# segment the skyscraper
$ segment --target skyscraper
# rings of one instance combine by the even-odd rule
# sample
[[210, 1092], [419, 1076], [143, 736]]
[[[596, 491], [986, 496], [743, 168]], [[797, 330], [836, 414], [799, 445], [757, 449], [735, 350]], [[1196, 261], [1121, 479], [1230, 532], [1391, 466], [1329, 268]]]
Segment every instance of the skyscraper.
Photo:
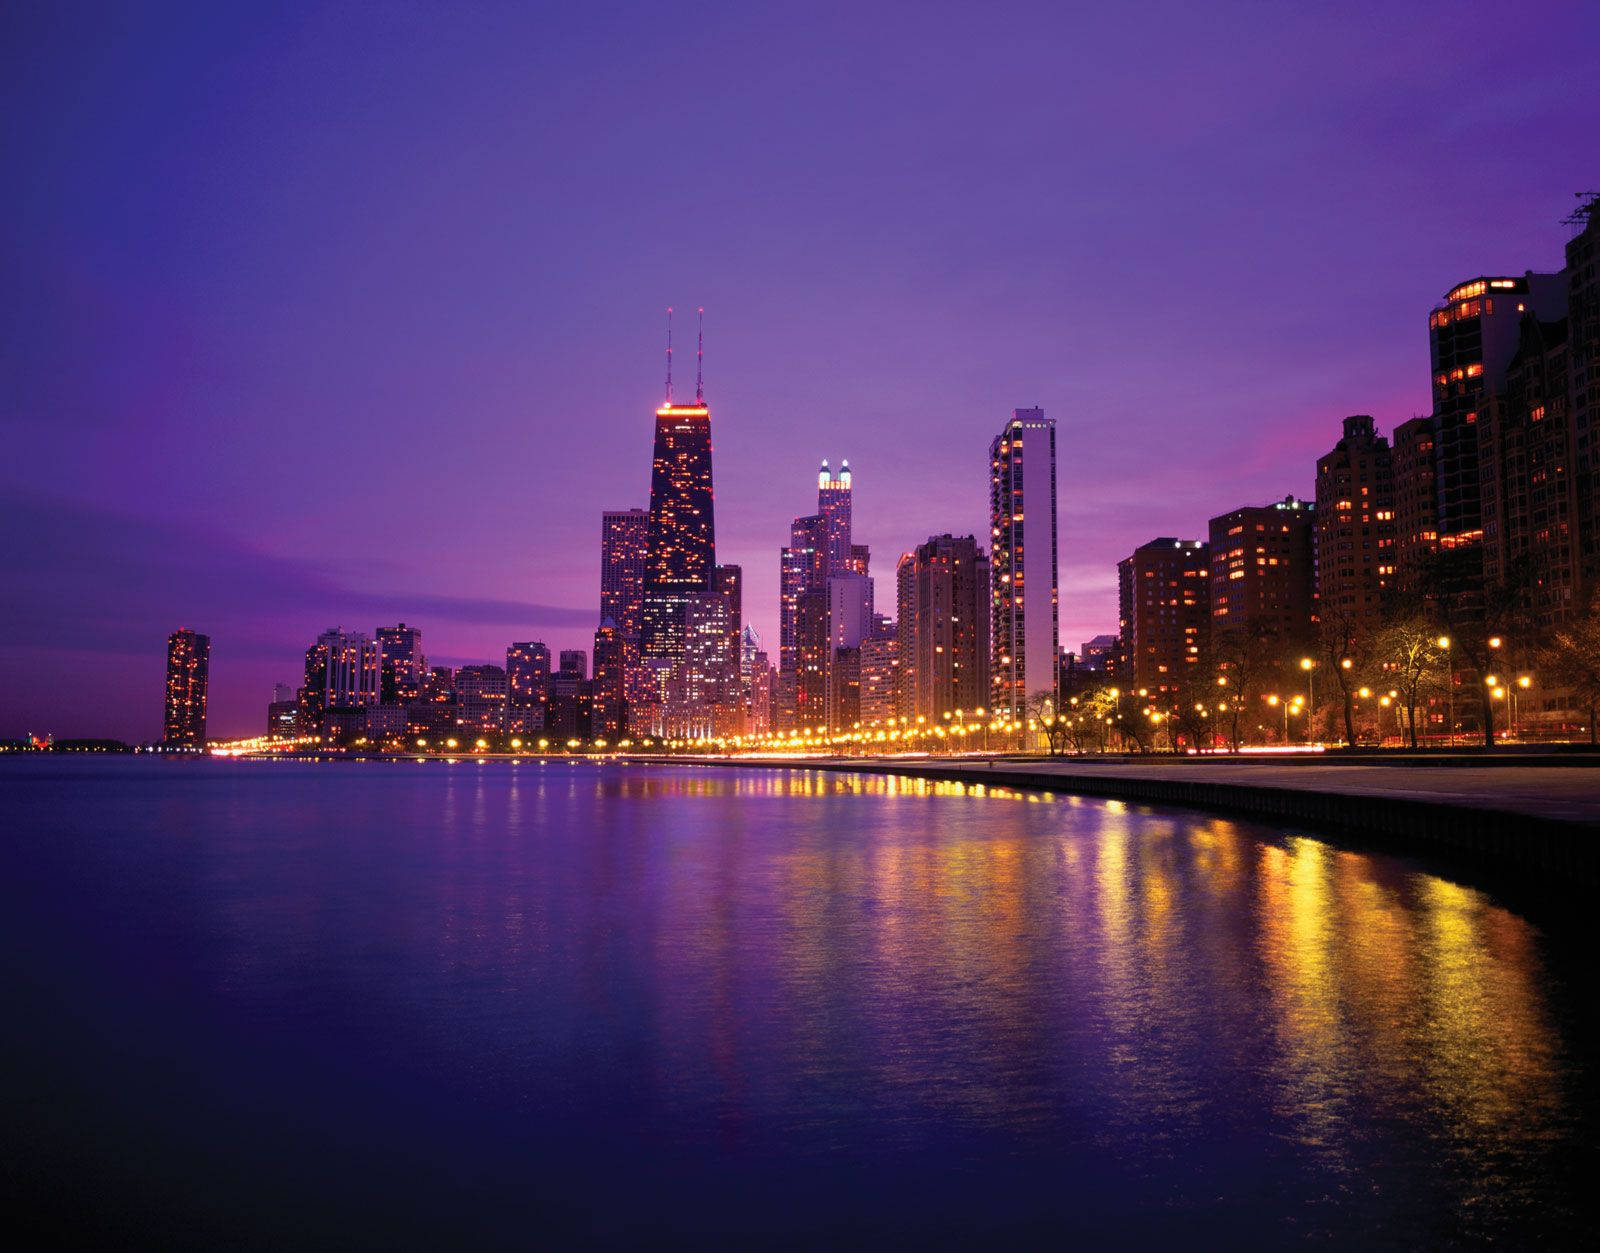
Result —
[[380, 702], [384, 704], [408, 704], [419, 700], [427, 665], [421, 646], [421, 631], [402, 622], [394, 627], [379, 627], [374, 633], [380, 653]]
[[1414, 595], [1420, 592], [1429, 577], [1433, 556], [1438, 550], [1439, 530], [1434, 425], [1431, 417], [1417, 417], [1394, 427], [1392, 452], [1396, 571], [1395, 584], [1403, 592]]
[[832, 673], [840, 652], [857, 649], [872, 627], [873, 587], [869, 574], [869, 550], [852, 542], [853, 476], [846, 459], [835, 476], [824, 459], [818, 473], [817, 512], [793, 520], [789, 545], [780, 554], [779, 726], [785, 729], [802, 726], [846, 725], [855, 719], [843, 705], [855, 706], [851, 683], [843, 683]]
[[169, 745], [203, 747], [206, 737], [210, 637], [181, 627], [168, 637], [163, 728], [163, 742]]
[[460, 666], [455, 673], [457, 725], [468, 732], [498, 732], [504, 728], [508, 693], [507, 675], [502, 667], [490, 664]]
[[303, 731], [336, 737], [357, 728], [365, 730], [364, 707], [379, 703], [380, 674], [379, 653], [376, 642], [360, 632], [346, 632], [336, 627], [322, 633], [305, 654], [305, 680], [299, 696]]
[[990, 697], [990, 623], [991, 585], [989, 561], [973, 536], [956, 537], [948, 534], [931, 538], [900, 563], [901, 639], [910, 646], [902, 655], [903, 682], [909, 686], [909, 715], [936, 724], [948, 711], [972, 711], [985, 706]]
[[[624, 689], [620, 697], [642, 728], [652, 721], [649, 709], [660, 702], [659, 688], [650, 669], [643, 664], [641, 644], [645, 575], [648, 551], [649, 511], [634, 509], [604, 511], [602, 519], [601, 621], [611, 620], [615, 627]], [[601, 698], [596, 692], [597, 711]]]
[[544, 729], [546, 709], [550, 693], [550, 651], [544, 643], [535, 641], [513, 642], [507, 649], [505, 666], [508, 692], [506, 725], [510, 732], [532, 732]]
[[1268, 505], [1243, 507], [1209, 520], [1210, 626], [1212, 642], [1231, 640], [1242, 646], [1260, 645], [1268, 641], [1301, 650], [1313, 642], [1312, 631], [1314, 616], [1313, 511], [1310, 505], [1291, 496]]
[[1493, 398], [1504, 386], [1506, 370], [1517, 350], [1520, 337], [1519, 323], [1525, 313], [1552, 319], [1564, 315], [1565, 285], [1561, 275], [1527, 273], [1519, 278], [1482, 276], [1457, 285], [1428, 316], [1434, 410], [1432, 415], [1437, 495], [1438, 545], [1444, 559], [1439, 571], [1444, 590], [1457, 596], [1481, 594], [1483, 566], [1482, 458], [1480, 452], [1480, 427]]
[[669, 394], [667, 403], [657, 410], [641, 610], [641, 650], [645, 660], [675, 660], [683, 655], [685, 607], [695, 597], [710, 590], [712, 572], [716, 564], [711, 427], [709, 409], [705, 404], [673, 405]]
[[1389, 442], [1377, 433], [1372, 416], [1355, 414], [1343, 420], [1343, 435], [1333, 450], [1318, 460], [1315, 504], [1316, 580], [1318, 611], [1323, 631], [1349, 640], [1378, 628], [1396, 572], [1393, 462]]
[[591, 731], [594, 736], [615, 739], [626, 729], [625, 669], [622, 635], [615, 621], [607, 615], [601, 622], [594, 635], [591, 719]]
[[1199, 665], [1207, 644], [1209, 617], [1209, 548], [1206, 541], [1161, 537], [1142, 545], [1118, 565], [1121, 670], [1131, 685], [1162, 693], [1174, 693]]
[[1017, 409], [990, 447], [991, 509], [991, 565], [993, 584], [992, 703], [997, 712], [1021, 718], [1033, 699], [1057, 696], [1059, 655], [1059, 605], [1055, 463], [1055, 425], [1039, 408]]

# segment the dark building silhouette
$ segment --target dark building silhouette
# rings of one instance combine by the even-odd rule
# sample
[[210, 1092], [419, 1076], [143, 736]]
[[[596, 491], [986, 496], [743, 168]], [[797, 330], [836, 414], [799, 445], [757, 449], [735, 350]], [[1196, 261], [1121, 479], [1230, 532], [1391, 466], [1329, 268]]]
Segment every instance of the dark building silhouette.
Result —
[[1118, 669], [1133, 689], [1144, 688], [1153, 694], [1174, 692], [1200, 664], [1206, 648], [1209, 630], [1209, 545], [1204, 541], [1161, 537], [1144, 544], [1119, 563], [1119, 647], [1124, 659]]
[[1318, 613], [1323, 629], [1354, 637], [1378, 629], [1395, 576], [1394, 474], [1391, 449], [1368, 414], [1344, 418], [1343, 435], [1333, 450], [1318, 460], [1315, 508], [1315, 552]]
[[945, 713], [985, 708], [990, 697], [990, 622], [991, 586], [989, 560], [973, 536], [956, 537], [948, 534], [931, 538], [901, 560], [898, 576], [902, 681], [907, 691], [908, 716], [937, 726]]

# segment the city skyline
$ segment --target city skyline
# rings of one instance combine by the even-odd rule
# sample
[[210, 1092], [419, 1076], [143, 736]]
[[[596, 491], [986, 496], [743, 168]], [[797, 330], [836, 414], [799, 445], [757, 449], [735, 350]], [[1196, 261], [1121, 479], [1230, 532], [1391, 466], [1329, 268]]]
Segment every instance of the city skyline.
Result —
[[[1593, 185], [1589, 106], [1573, 66], [1532, 69], [1551, 30], [1577, 35], [1597, 18], [1566, 4], [1511, 18], [1469, 4], [1451, 18], [1384, 15], [1389, 46], [1375, 55], [1336, 21], [1272, 14], [1262, 40], [1229, 47], [1233, 86], [1204, 73], [1231, 34], [1182, 15], [1147, 53], [1190, 84], [1186, 117], [1089, 65], [1078, 87], [1029, 85], [1001, 116], [983, 95], [1037, 56], [1004, 28], [989, 32], [954, 83], [917, 33], [883, 20], [830, 51], [830, 21], [798, 35], [762, 19], [714, 53], [706, 101], [664, 114], [644, 104], [682, 36], [649, 21], [548, 72], [549, 94], [532, 103], [488, 74], [480, 94], [455, 98], [447, 86], [527, 51], [514, 19], [475, 17], [434, 50], [400, 23], [378, 49], [349, 15], [317, 19], [353, 72], [337, 83], [287, 20], [252, 18], [285, 61], [279, 80], [246, 63], [203, 124], [138, 68], [221, 63], [245, 18], [131, 25], [117, 51], [90, 58], [69, 22], [22, 34], [39, 53], [5, 98], [40, 125], [6, 161], [23, 196], [6, 237], [19, 282], [4, 418], [18, 453], [2, 474], [13, 601], [0, 642], [7, 683], [1, 730], [154, 738], [161, 641], [181, 622], [212, 635], [212, 734], [254, 732], [273, 683], [295, 681], [306, 641], [325, 630], [417, 621], [443, 664], [495, 662], [512, 639], [592, 649], [599, 570], [596, 513], [645, 503], [641, 415], [658, 402], [660, 307], [708, 307], [708, 381], [716, 401], [721, 561], [744, 568], [745, 616], [774, 648], [779, 614], [772, 554], [795, 511], [791, 495], [825, 454], [847, 455], [861, 483], [854, 528], [885, 564], [941, 532], [987, 534], [981, 448], [1012, 408], [1042, 406], [1061, 440], [1061, 641], [1069, 648], [1116, 625], [1115, 562], [1155, 534], [1191, 535], [1221, 509], [1314, 493], [1308, 468], [1343, 415], [1370, 413], [1385, 434], [1431, 407], [1421, 319], [1463, 278], [1555, 270], [1573, 191]], [[547, 187], [540, 162], [574, 155], [538, 125], [593, 74], [618, 94], [575, 138], [615, 140], [614, 165]], [[419, 81], [418, 104], [403, 112], [431, 166], [369, 127], [289, 145], [272, 109], [303, 92], [332, 120], [356, 121]], [[974, 153], [968, 174], [1005, 191], [990, 202], [949, 190], [947, 135], [1015, 123], [1017, 147]], [[818, 115], [806, 135], [783, 125], [795, 103], [754, 90], [739, 66], [761, 63]], [[1293, 154], [1270, 125], [1237, 147], [1238, 127], [1275, 106], [1300, 111]], [[247, 134], [267, 144], [271, 179], [219, 157]], [[1451, 84], [1476, 72], [1495, 84], [1462, 115], [1441, 106]], [[490, 119], [525, 117], [518, 147], [481, 146]], [[587, 47], [590, 19], [565, 15], [547, 47]], [[1084, 47], [1132, 37], [1113, 17], [1083, 24]], [[1469, 159], [1482, 193], [1459, 200], [1437, 193]], [[1374, 143], [1398, 111], [1421, 119], [1394, 148]], [[726, 153], [711, 169], [684, 170], [685, 141]], [[880, 129], [853, 133], [856, 106], [879, 108]], [[1139, 460], [1158, 441], [1173, 463], [1150, 475]], [[872, 83], [874, 66], [892, 70], [903, 104]], [[162, 161], [162, 180], [137, 179], [139, 159]], [[1128, 167], [1129, 144], [1148, 147], [1150, 166]]]

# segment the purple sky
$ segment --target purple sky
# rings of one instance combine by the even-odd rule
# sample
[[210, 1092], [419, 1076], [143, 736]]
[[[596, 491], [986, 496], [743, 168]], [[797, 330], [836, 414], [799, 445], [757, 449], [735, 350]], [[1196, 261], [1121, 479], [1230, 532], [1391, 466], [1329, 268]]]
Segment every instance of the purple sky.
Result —
[[937, 531], [986, 533], [987, 443], [1012, 407], [1040, 405], [1058, 422], [1064, 644], [1115, 628], [1114, 561], [1152, 535], [1199, 535], [1212, 513], [1311, 489], [1313, 465], [1348, 412], [1373, 412], [1383, 431], [1427, 407], [1426, 312], [1452, 282], [1484, 272], [1558, 268], [1574, 191], [1600, 185], [1600, 5], [1457, 3], [1301, 5], [658, 5], [354, 6], [4, 6], [3, 236], [0, 733], [157, 735], [165, 633], [181, 623], [212, 634], [212, 733], [258, 731], [273, 681], [297, 681], [303, 649], [321, 628], [415, 622], [436, 661], [498, 660], [513, 637], [586, 647], [597, 615], [599, 510], [647, 503], [652, 411], [661, 396], [663, 306], [707, 307], [707, 380], [715, 427], [719, 558], [746, 567], [747, 617], [775, 643], [778, 555], [790, 518], [813, 508], [816, 462], [848, 457], [856, 474], [856, 520], [887, 598], [897, 553]]

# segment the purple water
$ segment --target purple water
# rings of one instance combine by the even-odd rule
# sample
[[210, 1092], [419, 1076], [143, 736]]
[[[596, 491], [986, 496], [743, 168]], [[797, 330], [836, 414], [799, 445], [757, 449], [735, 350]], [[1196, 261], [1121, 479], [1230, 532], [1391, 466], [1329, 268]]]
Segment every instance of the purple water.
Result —
[[1590, 1228], [1597, 1127], [1587, 941], [1570, 921], [1542, 921], [1414, 863], [1263, 826], [1174, 810], [825, 773], [541, 763], [300, 763], [31, 758], [2, 763], [7, 1206], [39, 1235], [127, 1247], [440, 1246], [969, 1244], [976, 1238], [1259, 1247], [1306, 1241], [1409, 1246], [1566, 1243]]

